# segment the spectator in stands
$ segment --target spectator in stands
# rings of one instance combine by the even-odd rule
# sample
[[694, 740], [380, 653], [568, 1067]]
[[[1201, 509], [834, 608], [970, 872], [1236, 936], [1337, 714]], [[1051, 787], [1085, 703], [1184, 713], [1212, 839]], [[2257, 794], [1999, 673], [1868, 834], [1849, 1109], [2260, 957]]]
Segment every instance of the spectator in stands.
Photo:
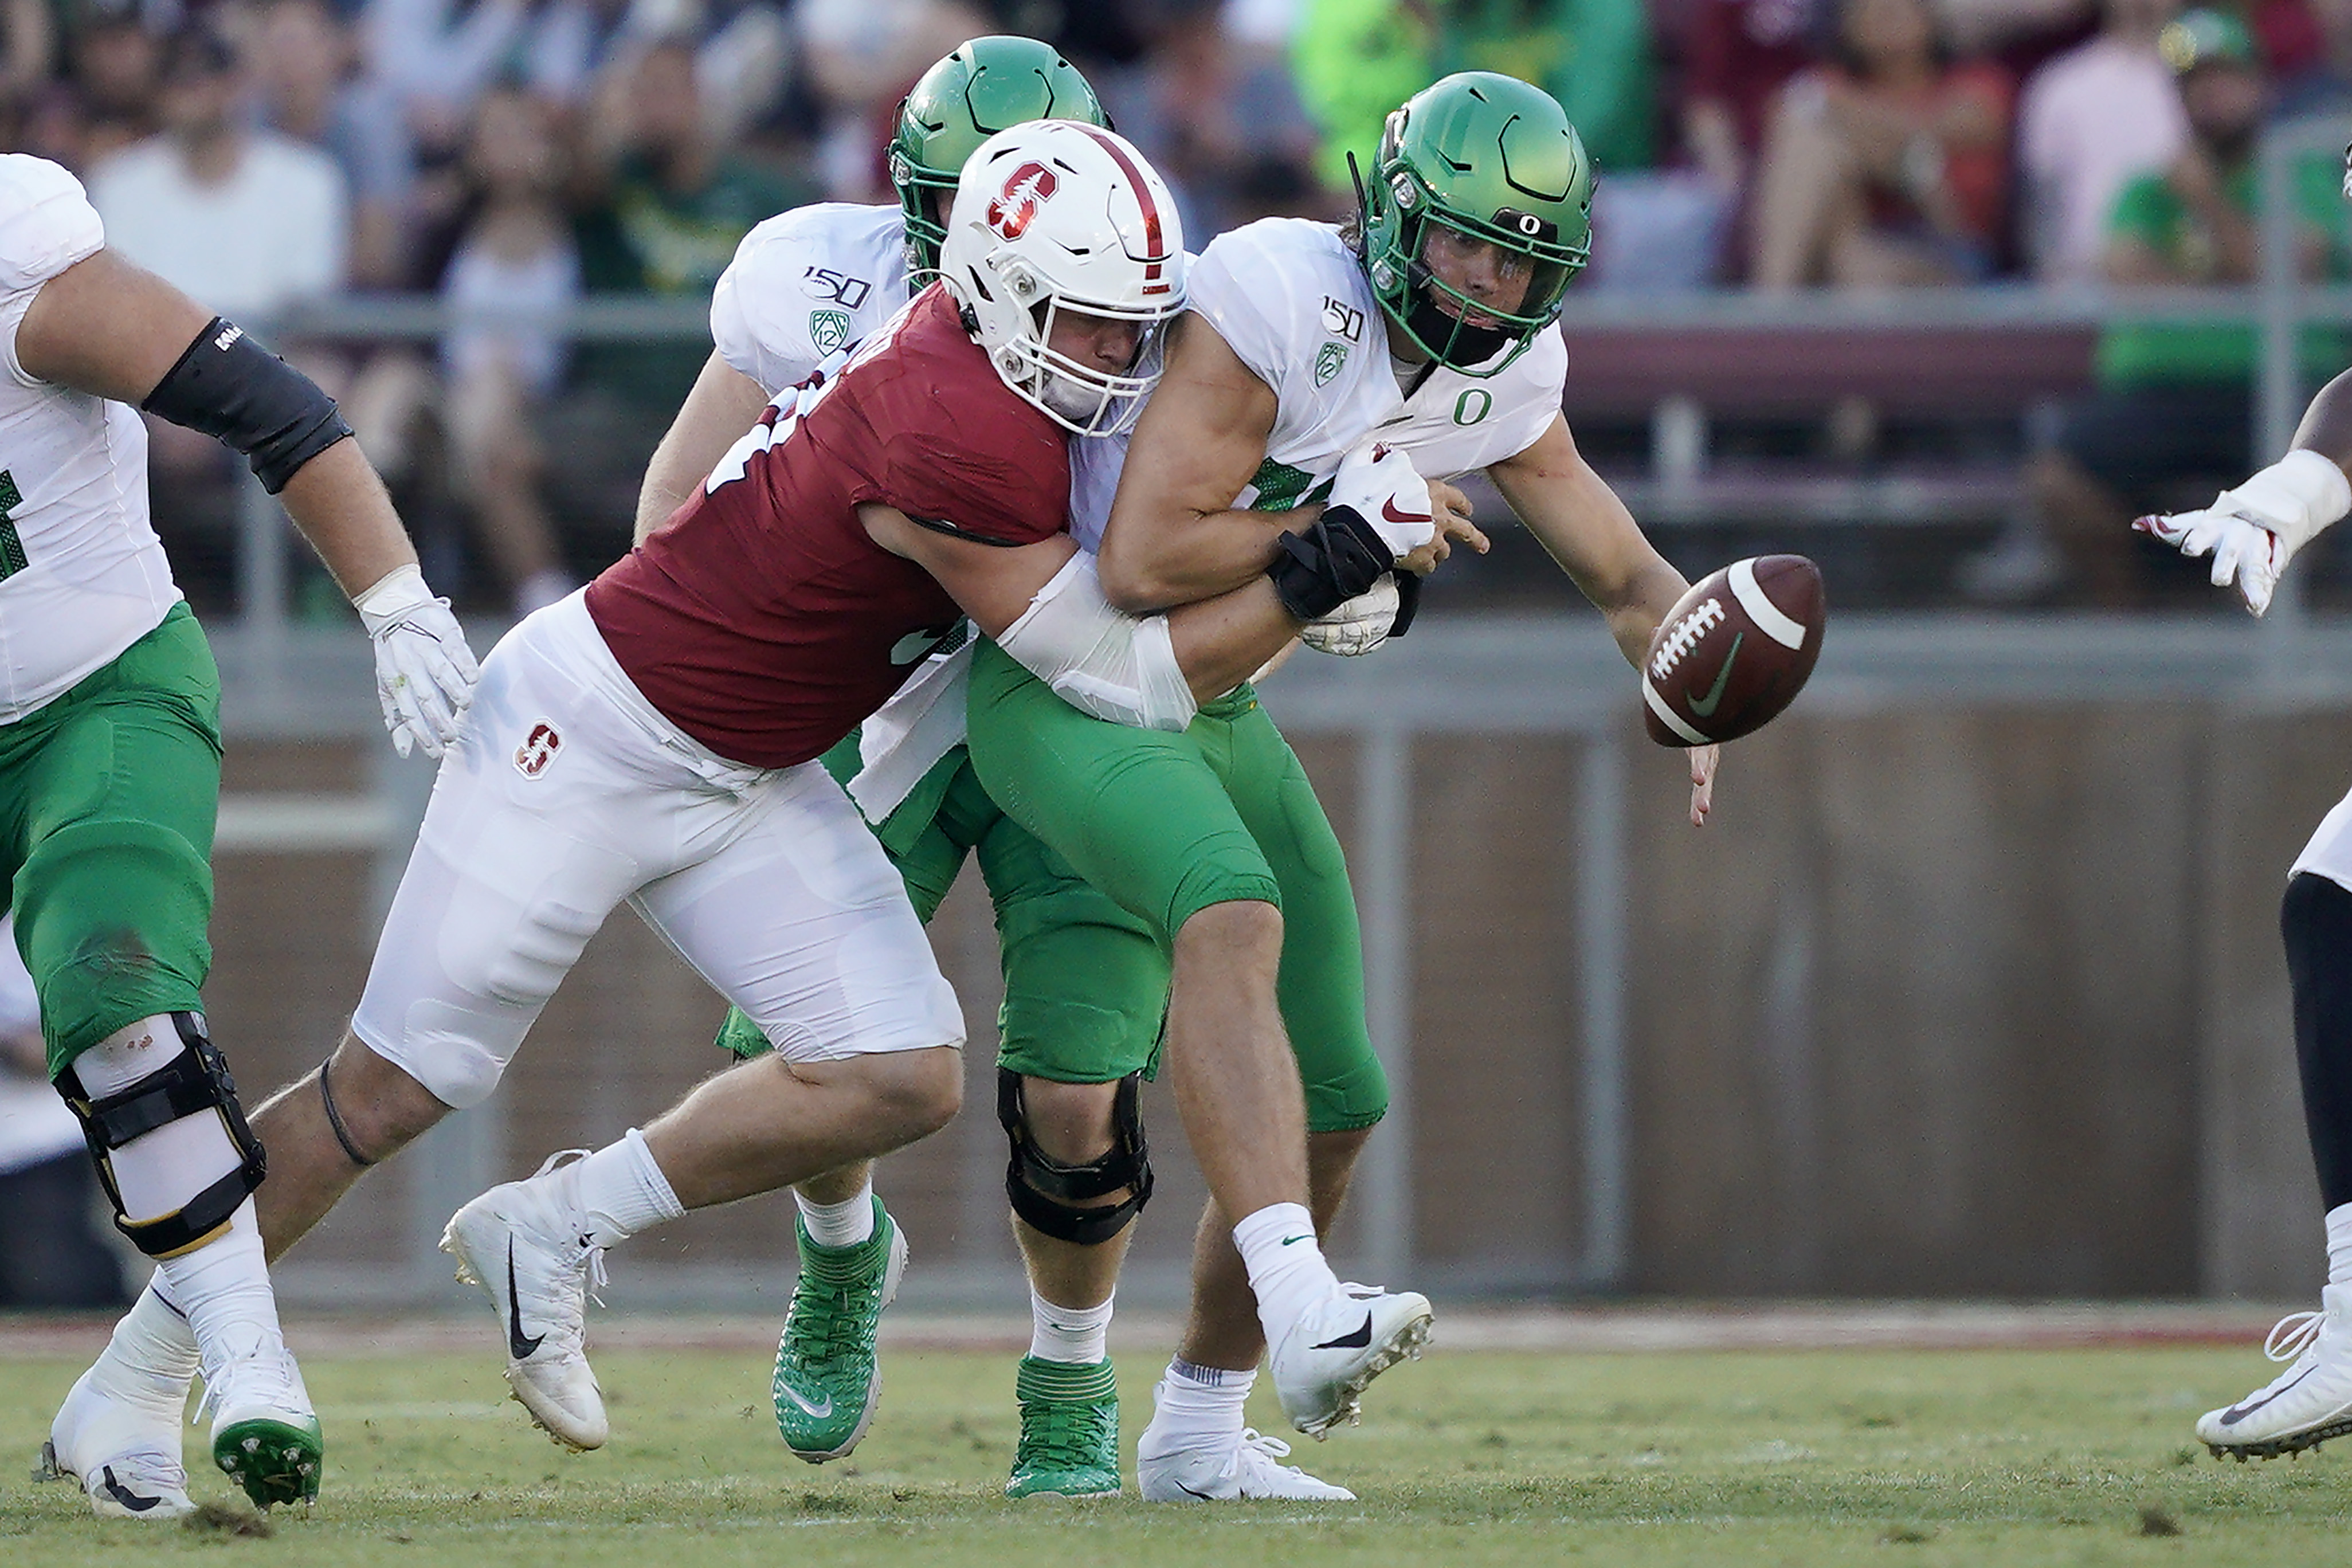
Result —
[[164, 132], [96, 163], [87, 181], [90, 199], [104, 222], [110, 248], [233, 318], [258, 322], [289, 305], [341, 289], [347, 275], [349, 203], [341, 174], [328, 155], [270, 132], [250, 130], [236, 112], [246, 79], [227, 42], [207, 23], [191, 22], [165, 43], [158, 97]]
[[2157, 49], [2158, 37], [2174, 14], [2176, 0], [2105, 0], [2101, 33], [2090, 42], [2046, 64], [2029, 80], [2021, 96], [2017, 128], [2018, 154], [2024, 195], [2024, 240], [2032, 274], [2045, 283], [2078, 283], [2099, 278], [2107, 245], [2107, 224], [2117, 195], [2132, 180], [2172, 164], [2187, 141], [2187, 127], [2174, 79]]
[[92, 1213], [101, 1201], [79, 1123], [49, 1084], [37, 995], [16, 945], [12, 921], [0, 914], [0, 1310], [81, 1310], [119, 1307], [129, 1302], [121, 1260], [92, 1225]]
[[[2029, 478], [2042, 518], [2081, 585], [2101, 605], [2129, 605], [2146, 598], [2151, 560], [2177, 566], [2172, 552], [2142, 542], [2125, 528], [2133, 515], [2201, 504], [2244, 471], [2252, 447], [2251, 395], [2258, 346], [2252, 326], [2191, 321], [2120, 323], [2104, 332], [2097, 354], [2098, 392], [2066, 412], [2054, 448], [2035, 458]], [[2200, 9], [2167, 26], [2161, 47], [2178, 74], [2189, 130], [2188, 143], [2165, 170], [2132, 181], [2116, 202], [2109, 228], [2105, 276], [2121, 284], [2245, 284], [2259, 268], [2254, 147], [2263, 114], [2264, 88], [2246, 26], [2229, 13]], [[2305, 160], [2295, 170], [2294, 202], [2304, 226], [2304, 258], [2310, 270], [2342, 278], [2352, 248], [2336, 157]], [[2315, 384], [2343, 365], [2346, 346], [2342, 332], [2309, 331], [2302, 343], [2305, 374]]]
[[1643, 0], [1307, 0], [1292, 49], [1299, 92], [1326, 136], [1318, 171], [1336, 192], [1348, 190], [1347, 153], [1366, 163], [1376, 147], [1386, 112], [1440, 76], [1463, 69], [1487, 69], [1512, 75], [1542, 88], [1561, 102], [1601, 170], [1645, 168], [1652, 162], [1655, 101], [1652, 37]]
[[982, 8], [949, 0], [802, 0], [794, 15], [807, 77], [819, 102], [818, 182], [826, 196], [845, 202], [889, 202], [895, 200], [883, 159], [897, 104], [925, 68], [969, 37], [1001, 31], [1030, 31], [1018, 20], [1003, 24]]
[[1682, 131], [1690, 158], [1727, 193], [1745, 189], [1750, 165], [1761, 148], [1769, 110], [1786, 83], [1821, 60], [1830, 22], [1826, 0], [1694, 0], [1682, 109]]
[[578, 256], [559, 195], [567, 176], [552, 105], [516, 88], [488, 91], [478, 103], [466, 163], [478, 205], [442, 280], [441, 298], [462, 316], [442, 344], [446, 433], [459, 496], [471, 508], [487, 555], [509, 590], [518, 617], [562, 597], [572, 587], [540, 489], [547, 463], [536, 423], [562, 380], [566, 348], [553, 320], [575, 300], [581, 285]]
[[1950, 66], [1942, 59], [1925, 0], [1843, 0], [1839, 63], [1791, 79], [1776, 102], [1757, 179], [1752, 222], [1751, 280], [1759, 289], [1785, 289], [1816, 283], [1870, 288], [1976, 281], [1991, 274], [2005, 205], [2008, 81], [1998, 68], [1983, 62]]
[[55, 47], [55, 19], [47, 0], [5, 0], [0, 9], [0, 109], [13, 110], [36, 93], [47, 80], [53, 68]]
[[2322, 43], [2316, 57], [2282, 85], [2272, 106], [2274, 117], [2283, 121], [2324, 114], [2340, 114], [2352, 107], [2352, 0], [2312, 0], [2312, 12]]
[[[752, 225], [816, 195], [715, 141], [703, 116], [691, 37], [658, 41], [612, 68], [593, 97], [585, 187], [594, 195], [573, 224], [583, 283], [589, 291], [705, 300]], [[551, 413], [564, 423], [550, 444], [565, 457], [547, 476], [558, 510], [587, 520], [604, 534], [592, 552], [604, 557], [625, 549], [643, 468], [657, 439], [696, 378], [708, 350], [675, 342], [583, 344], [576, 357], [574, 388]]]
[[394, 289], [408, 281], [404, 248], [415, 171], [414, 149], [395, 96], [383, 81], [357, 74], [354, 39], [321, 0], [266, 0], [253, 19], [251, 53], [262, 126], [329, 154], [341, 172], [351, 200], [350, 283], [360, 289]]
[[1182, 211], [1184, 229], [1196, 248], [1219, 233], [1265, 215], [1331, 216], [1311, 169], [1317, 136], [1279, 57], [1238, 47], [1221, 24], [1221, 0], [1158, 0], [1150, 53], [1142, 72], [1113, 79], [1112, 117], [1170, 184]]
[[116, 152], [152, 136], [162, 127], [156, 116], [162, 48], [159, 36], [146, 26], [137, 6], [127, 0], [92, 0], [70, 35], [69, 58], [85, 119], [78, 170], [86, 172]]

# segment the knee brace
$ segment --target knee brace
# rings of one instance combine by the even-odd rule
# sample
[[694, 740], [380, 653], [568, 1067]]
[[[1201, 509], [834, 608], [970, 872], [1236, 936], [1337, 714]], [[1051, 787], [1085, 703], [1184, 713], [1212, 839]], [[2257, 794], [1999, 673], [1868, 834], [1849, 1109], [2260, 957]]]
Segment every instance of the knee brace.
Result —
[[[1097, 1160], [1083, 1164], [1063, 1164], [1038, 1150], [1027, 1131], [1020, 1073], [1000, 1068], [999, 1117], [1012, 1144], [1005, 1187], [1012, 1208], [1023, 1221], [1045, 1235], [1082, 1247], [1100, 1246], [1117, 1237], [1139, 1213], [1152, 1194], [1153, 1181], [1139, 1110], [1139, 1074], [1119, 1079], [1113, 1109], [1113, 1148]], [[1079, 1205], [1124, 1189], [1129, 1194], [1117, 1204], [1102, 1206]]]
[[[116, 1214], [117, 1227], [145, 1255], [162, 1259], [190, 1249], [209, 1238], [259, 1185], [266, 1173], [264, 1151], [246, 1122], [226, 1060], [208, 1038], [201, 1014], [178, 1012], [169, 1016], [185, 1049], [155, 1072], [116, 1093], [91, 1099], [70, 1067], [58, 1080], [58, 1088], [80, 1123], [101, 1183]], [[218, 1116], [238, 1161], [235, 1168], [186, 1199], [176, 1211], [135, 1223], [129, 1217], [113, 1169], [113, 1152], [171, 1123], [207, 1114]]]

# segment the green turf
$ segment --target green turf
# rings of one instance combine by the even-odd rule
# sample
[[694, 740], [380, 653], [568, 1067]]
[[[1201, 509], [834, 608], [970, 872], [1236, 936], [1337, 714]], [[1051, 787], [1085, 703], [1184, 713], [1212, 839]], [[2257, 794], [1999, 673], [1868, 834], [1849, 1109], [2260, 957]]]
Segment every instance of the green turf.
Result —
[[[890, 1353], [877, 1424], [854, 1459], [816, 1469], [783, 1452], [768, 1413], [766, 1359], [754, 1354], [642, 1352], [601, 1357], [614, 1438], [597, 1455], [561, 1454], [505, 1398], [492, 1345], [479, 1357], [307, 1360], [330, 1447], [325, 1498], [311, 1518], [280, 1513], [272, 1540], [238, 1540], [88, 1518], [78, 1492], [24, 1479], [54, 1405], [78, 1369], [57, 1362], [0, 1362], [0, 1563], [87, 1568], [191, 1554], [292, 1565], [560, 1563], [570, 1568], [699, 1564], [1257, 1564], [1786, 1563], [2286, 1563], [2338, 1560], [2352, 1474], [2328, 1449], [2294, 1463], [2221, 1467], [2189, 1441], [2195, 1415], [2262, 1382], [2267, 1368], [2250, 1350], [1551, 1356], [1439, 1352], [1375, 1387], [1366, 1425], [1293, 1456], [1362, 1494], [1359, 1503], [1149, 1507], [1138, 1501], [1007, 1503], [999, 1494], [1015, 1433], [1012, 1356]], [[1153, 1359], [1132, 1352], [1122, 1360], [1130, 1489], [1133, 1441], [1149, 1412]], [[194, 1486], [199, 1498], [226, 1499], [226, 1480], [207, 1472]], [[1279, 1422], [1262, 1388], [1252, 1418], [1270, 1430]]]

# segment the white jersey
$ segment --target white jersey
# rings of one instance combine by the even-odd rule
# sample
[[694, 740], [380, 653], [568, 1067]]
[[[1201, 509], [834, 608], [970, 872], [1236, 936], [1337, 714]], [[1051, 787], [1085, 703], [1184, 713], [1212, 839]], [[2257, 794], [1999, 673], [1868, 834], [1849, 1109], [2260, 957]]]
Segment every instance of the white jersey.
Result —
[[771, 397], [806, 380], [828, 356], [855, 345], [890, 319], [911, 299], [903, 214], [898, 206], [824, 203], [801, 207], [767, 219], [749, 232], [714, 289], [709, 320], [715, 346], [729, 365], [761, 386]]
[[1566, 347], [1557, 331], [1547, 331], [1499, 374], [1482, 379], [1437, 366], [1406, 399], [1388, 351], [1385, 321], [1361, 266], [1329, 224], [1271, 217], [1213, 239], [1190, 275], [1188, 307], [1210, 321], [1242, 362], [1276, 393], [1278, 406], [1264, 465], [1234, 505], [1282, 510], [1316, 497], [1348, 453], [1374, 437], [1403, 450], [1424, 478], [1445, 479], [1516, 457], [1534, 443], [1560, 414], [1567, 363]]
[[57, 164], [26, 154], [0, 154], [0, 363], [7, 373], [0, 380], [0, 723], [14, 722], [56, 698], [153, 629], [181, 596], [149, 518], [146, 481], [146, 433], [138, 415], [127, 405], [37, 380], [25, 371], [16, 353], [18, 328], [42, 284], [104, 247], [104, 229], [78, 180]]

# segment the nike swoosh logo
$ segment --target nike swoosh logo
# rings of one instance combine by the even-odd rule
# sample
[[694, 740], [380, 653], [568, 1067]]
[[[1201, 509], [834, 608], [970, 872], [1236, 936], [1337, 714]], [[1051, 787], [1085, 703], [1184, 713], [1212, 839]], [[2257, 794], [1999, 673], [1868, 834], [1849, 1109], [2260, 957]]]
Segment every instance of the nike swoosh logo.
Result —
[[1397, 509], [1395, 499], [1391, 497], [1382, 501], [1381, 515], [1384, 520], [1392, 523], [1400, 524], [1433, 521], [1433, 515], [1429, 513], [1413, 513], [1402, 511]]
[[1210, 1494], [1196, 1490], [1180, 1480], [1175, 1483], [1181, 1490], [1197, 1499], [1203, 1500], [1215, 1500]]
[[1704, 699], [1692, 698], [1687, 700], [1687, 707], [1692, 714], [1702, 719], [1711, 717], [1719, 704], [1744, 637], [1744, 632], [1735, 635], [1735, 639], [1713, 684]]
[[782, 1396], [811, 1417], [821, 1420], [829, 1417], [833, 1411], [834, 1400], [828, 1392], [821, 1405], [812, 1403], [789, 1385], [782, 1385], [779, 1390]]
[[945, 631], [920, 630], [905, 635], [895, 643], [890, 652], [890, 660], [893, 665], [902, 667], [920, 661], [944, 642], [950, 634]]
[[1312, 1239], [1310, 1236], [1297, 1236], [1281, 1238], [1280, 1245], [1286, 1247], [1297, 1243]]
[[520, 1320], [513, 1242], [510, 1237], [507, 1269], [509, 1302], [509, 1335], [510, 1354], [517, 1361], [528, 1359], [542, 1344], [545, 1335], [527, 1337]]
[[117, 1480], [111, 1467], [108, 1466], [101, 1469], [101, 1488], [109, 1498], [120, 1505], [134, 1512], [148, 1511], [160, 1504], [163, 1499], [142, 1497], [124, 1487]]
[[2231, 1426], [2257, 1411], [2292, 1389], [2316, 1369], [2315, 1365], [2306, 1370], [2283, 1387], [2259, 1400], [2254, 1400], [2225, 1411], [2221, 1417], [2221, 1426]]
[[1351, 1333], [1310, 1347], [1317, 1350], [1341, 1348], [1363, 1348], [1369, 1346], [1371, 1337], [1371, 1315], [1368, 1312], [1360, 1327]]

